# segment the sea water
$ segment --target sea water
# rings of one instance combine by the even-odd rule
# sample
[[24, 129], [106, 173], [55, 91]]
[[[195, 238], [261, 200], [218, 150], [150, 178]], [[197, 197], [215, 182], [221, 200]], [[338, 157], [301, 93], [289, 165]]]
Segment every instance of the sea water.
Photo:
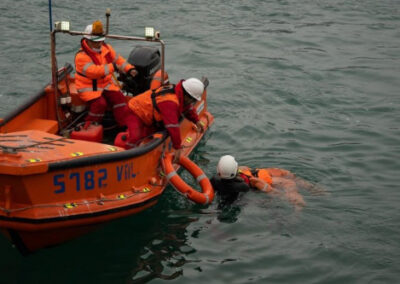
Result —
[[[400, 2], [396, 0], [329, 0], [310, 1], [275, 0], [133, 1], [86, 1], [53, 1], [53, 20], [69, 20], [72, 30], [83, 31], [86, 25], [97, 19], [105, 21], [105, 8], [112, 8], [110, 33], [142, 36], [145, 26], [154, 26], [166, 44], [166, 68], [173, 83], [183, 78], [207, 76], [210, 80], [208, 106], [216, 121], [191, 157], [210, 176], [214, 175], [219, 156], [233, 154], [242, 166], [284, 168], [317, 185], [320, 191], [301, 191], [307, 206], [298, 211], [286, 200], [255, 191], [247, 193], [229, 207], [219, 209], [216, 202], [207, 207], [194, 205], [169, 186], [156, 206], [140, 214], [109, 223], [97, 231], [56, 247], [42, 250], [23, 258], [2, 235], [0, 239], [0, 283], [163, 283], [168, 280], [172, 283], [397, 283], [400, 279], [399, 215], [400, 191], [400, 94]], [[37, 92], [51, 80], [48, 1], [40, 0], [24, 1], [4, 0], [0, 4], [0, 53], [0, 117]], [[74, 62], [74, 55], [79, 47], [79, 37], [58, 36], [57, 41], [58, 66]], [[109, 41], [120, 54], [127, 58], [135, 43]], [[185, 180], [194, 185], [187, 173], [182, 173]]]

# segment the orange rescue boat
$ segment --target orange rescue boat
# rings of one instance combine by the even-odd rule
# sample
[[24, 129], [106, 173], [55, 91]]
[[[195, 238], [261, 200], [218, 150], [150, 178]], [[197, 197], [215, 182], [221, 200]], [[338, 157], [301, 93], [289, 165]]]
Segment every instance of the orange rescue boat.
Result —
[[[153, 206], [166, 188], [168, 182], [162, 170], [162, 162], [164, 155], [174, 152], [166, 131], [160, 131], [146, 138], [140, 146], [128, 150], [115, 146], [111, 142], [115, 136], [104, 131], [104, 137], [98, 133], [102, 127], [93, 126], [93, 136], [87, 138], [70, 134], [77, 130], [86, 112], [86, 106], [78, 97], [75, 86], [72, 66], [67, 64], [62, 68], [58, 69], [55, 57], [55, 34], [60, 33], [80, 36], [84, 33], [63, 30], [60, 25], [50, 33], [52, 45], [52, 82], [21, 106], [0, 119], [0, 229], [16, 246], [23, 253], [29, 253], [44, 247], [56, 245], [85, 233], [102, 223], [118, 218], [134, 214]], [[106, 34], [108, 38], [151, 42], [161, 45], [161, 53], [158, 48], [138, 47], [133, 50], [128, 60], [144, 74], [140, 82], [122, 82], [128, 96], [135, 96], [135, 88], [140, 92], [149, 88], [154, 82], [155, 77], [165, 78], [164, 63], [164, 44], [158, 35], [143, 38]], [[205, 133], [198, 133], [186, 118], [179, 123], [183, 144], [183, 155], [187, 157], [202, 138]], [[206, 130], [213, 123], [213, 116], [207, 111], [207, 95], [205, 90], [201, 101], [196, 103], [195, 108]], [[204, 78], [204, 83], [208, 86], [208, 80]], [[175, 170], [180, 166], [174, 165]]]

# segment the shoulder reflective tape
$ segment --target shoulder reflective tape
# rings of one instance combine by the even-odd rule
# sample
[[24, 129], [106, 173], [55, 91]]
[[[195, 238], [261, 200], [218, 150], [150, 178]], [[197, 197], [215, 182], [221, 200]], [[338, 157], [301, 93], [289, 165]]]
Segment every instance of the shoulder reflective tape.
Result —
[[192, 141], [192, 137], [188, 137], [184, 140], [189, 143], [190, 142]]
[[174, 172], [169, 173], [166, 177], [168, 181], [174, 176], [177, 175], [176, 171], [172, 171]]
[[199, 176], [196, 178], [196, 180], [198, 183], [205, 178], [207, 178], [205, 174], [203, 174]]

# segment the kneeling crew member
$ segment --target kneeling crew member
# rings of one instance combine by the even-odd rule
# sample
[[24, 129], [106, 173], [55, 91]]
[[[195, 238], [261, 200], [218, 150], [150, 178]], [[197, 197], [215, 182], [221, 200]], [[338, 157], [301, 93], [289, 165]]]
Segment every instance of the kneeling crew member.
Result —
[[171, 138], [174, 149], [178, 150], [175, 156], [175, 161], [180, 157], [181, 141], [179, 119], [182, 114], [191, 121], [196, 124], [198, 131], [204, 132], [203, 124], [201, 123], [194, 107], [195, 102], [200, 101], [204, 90], [204, 85], [198, 78], [190, 78], [186, 80], [181, 80], [178, 84], [165, 86], [158, 89], [156, 91], [150, 90], [132, 98], [129, 102], [129, 107], [133, 114], [133, 118], [127, 121], [128, 131], [128, 138], [127, 147], [134, 147], [140, 140], [154, 132], [162, 126], [166, 128]]

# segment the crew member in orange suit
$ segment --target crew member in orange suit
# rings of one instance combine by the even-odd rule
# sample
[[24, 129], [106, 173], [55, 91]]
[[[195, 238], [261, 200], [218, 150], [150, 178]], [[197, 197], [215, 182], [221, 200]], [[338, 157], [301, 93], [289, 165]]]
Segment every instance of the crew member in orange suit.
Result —
[[204, 91], [204, 85], [198, 78], [190, 78], [186, 80], [181, 80], [178, 84], [165, 86], [161, 87], [156, 90], [150, 90], [132, 98], [128, 103], [134, 118], [127, 121], [128, 131], [127, 147], [134, 147], [140, 140], [161, 127], [165, 127], [171, 138], [173, 147], [177, 150], [175, 157], [175, 161], [180, 157], [181, 139], [179, 124], [179, 120], [182, 114], [196, 125], [197, 130], [203, 132], [204, 128], [193, 106], [196, 102], [201, 100], [202, 95]]
[[115, 71], [131, 75], [135, 77], [138, 73], [134, 66], [130, 64], [120, 55], [116, 54], [111, 45], [104, 42], [105, 39], [103, 27], [101, 21], [96, 21], [92, 24], [87, 26], [85, 30], [85, 34], [81, 41], [81, 47], [75, 57], [75, 66], [76, 70], [75, 81], [78, 93], [80, 98], [89, 104], [89, 112], [85, 119], [85, 129], [93, 122], [101, 122], [108, 106], [112, 106], [114, 117], [118, 124], [122, 126], [126, 124], [126, 120], [129, 120], [131, 113], [128, 107], [124, 96], [119, 87], [113, 79], [113, 72]]

